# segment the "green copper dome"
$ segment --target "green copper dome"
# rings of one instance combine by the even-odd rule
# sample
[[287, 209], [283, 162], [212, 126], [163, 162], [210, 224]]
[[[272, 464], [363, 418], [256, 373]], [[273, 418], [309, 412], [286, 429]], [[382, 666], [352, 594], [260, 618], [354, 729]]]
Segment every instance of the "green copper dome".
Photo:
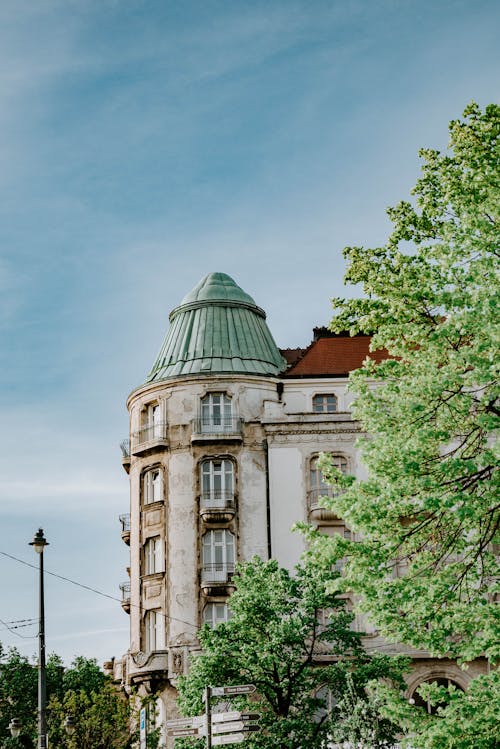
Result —
[[274, 341], [265, 321], [265, 312], [225, 273], [211, 273], [201, 280], [197, 285], [170, 314], [170, 326], [157, 359], [147, 379], [147, 383], [183, 375], [231, 373], [269, 375], [275, 375], [284, 369], [285, 363]]

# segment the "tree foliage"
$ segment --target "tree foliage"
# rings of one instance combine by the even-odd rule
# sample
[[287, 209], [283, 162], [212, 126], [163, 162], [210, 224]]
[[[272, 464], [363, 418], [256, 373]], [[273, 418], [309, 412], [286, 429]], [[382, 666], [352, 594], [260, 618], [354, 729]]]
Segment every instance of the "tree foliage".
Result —
[[[271, 749], [326, 746], [327, 736], [342, 740], [354, 733], [358, 741], [363, 741], [362, 730], [346, 724], [345, 715], [352, 707], [345, 704], [346, 694], [366, 716], [372, 711], [370, 723], [370, 745], [361, 742], [360, 746], [379, 746], [381, 741], [393, 739], [394, 726], [390, 720], [382, 718], [365, 688], [372, 678], [389, 678], [401, 685], [402, 660], [381, 656], [371, 659], [362, 648], [359, 634], [351, 629], [352, 615], [345, 609], [345, 601], [325, 589], [331, 572], [307, 565], [298, 566], [294, 577], [274, 561], [264, 562], [256, 557], [250, 561], [239, 565], [236, 577], [236, 590], [230, 598], [231, 620], [212, 629], [205, 624], [199, 636], [203, 654], [194, 657], [189, 674], [179, 684], [179, 705], [182, 713], [192, 715], [203, 712], [202, 694], [206, 685], [216, 686], [246, 683], [256, 684], [256, 697], [242, 698], [236, 704], [261, 714], [262, 733], [249, 734], [246, 745]], [[331, 711], [326, 710], [326, 699], [334, 699]]]
[[[69, 668], [65, 669], [61, 660], [57, 655], [51, 654], [47, 661], [46, 671], [48, 704], [47, 709], [47, 728], [51, 745], [71, 749], [82, 746], [92, 747], [92, 749], [125, 749], [131, 745], [130, 730], [130, 705], [113, 686], [94, 660], [77, 656]], [[6, 748], [35, 747], [37, 740], [37, 689], [38, 671], [36, 666], [14, 648], [5, 652], [0, 644], [0, 734], [2, 743]], [[22, 733], [19, 739], [10, 738], [8, 726], [14, 716], [21, 721]], [[62, 724], [68, 715], [72, 715], [75, 722], [75, 733], [70, 737], [66, 735]]]
[[[341, 477], [325, 458], [322, 468], [341, 491], [328, 503], [362, 539], [357, 544], [341, 539], [316, 541], [318, 552], [325, 543], [329, 552], [346, 559], [345, 577], [340, 586], [360, 594], [363, 606], [382, 633], [394, 640], [429, 650], [433, 655], [455, 657], [464, 662], [485, 655], [492, 663], [498, 659], [498, 612], [494, 602], [498, 591], [498, 566], [495, 552], [499, 523], [498, 443], [494, 440], [499, 426], [499, 297], [500, 107], [491, 104], [482, 110], [475, 104], [468, 105], [461, 120], [451, 121], [449, 151], [422, 150], [423, 171], [413, 191], [415, 199], [387, 210], [394, 228], [384, 248], [349, 247], [344, 251], [348, 262], [346, 281], [363, 286], [364, 299], [335, 299], [332, 329], [373, 334], [372, 350], [386, 348], [389, 358], [378, 364], [369, 359], [351, 377], [351, 388], [356, 394], [354, 414], [369, 435], [360, 442], [369, 477], [365, 480]], [[467, 701], [456, 694], [450, 702], [450, 715]], [[438, 742], [421, 746], [452, 746]]]

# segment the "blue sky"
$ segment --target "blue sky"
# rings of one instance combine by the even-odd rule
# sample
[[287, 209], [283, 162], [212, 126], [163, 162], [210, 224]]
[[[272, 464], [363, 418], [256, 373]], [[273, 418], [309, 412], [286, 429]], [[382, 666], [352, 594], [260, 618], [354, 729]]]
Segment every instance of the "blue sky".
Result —
[[[268, 321], [279, 346], [307, 345], [313, 326], [329, 322], [329, 297], [342, 293], [345, 244], [383, 244], [389, 227], [384, 208], [407, 196], [418, 173], [418, 147], [446, 145], [448, 124], [473, 98], [482, 105], [498, 99], [500, 5], [490, 0], [340, 0], [278, 1], [2, 0], [0, 12], [0, 551], [36, 563], [28, 542], [40, 524], [51, 543], [46, 553], [46, 568], [118, 597], [118, 584], [126, 578], [127, 550], [120, 538], [118, 515], [128, 510], [128, 487], [117, 446], [127, 431], [126, 395], [144, 380], [162, 342], [170, 311], [207, 271], [227, 271], [268, 313]], [[47, 645], [68, 660], [78, 653], [103, 659], [127, 649], [128, 619], [118, 604], [52, 577], [47, 580]], [[36, 571], [0, 555], [0, 619], [8, 622], [36, 616]], [[35, 627], [8, 632], [0, 623], [0, 640], [30, 655], [36, 651]]]

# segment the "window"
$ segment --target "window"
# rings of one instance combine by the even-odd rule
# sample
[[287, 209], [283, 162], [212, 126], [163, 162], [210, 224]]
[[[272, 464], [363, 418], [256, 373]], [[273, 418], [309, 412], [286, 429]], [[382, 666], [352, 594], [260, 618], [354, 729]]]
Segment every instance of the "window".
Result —
[[[425, 709], [429, 713], [427, 714], [435, 715], [439, 707], [444, 707], [444, 703], [433, 705], [427, 700], [426, 700], [417, 693], [418, 686], [414, 692], [413, 691], [411, 702], [417, 706]], [[422, 682], [419, 686], [423, 683], [437, 683], [438, 686], [443, 686], [447, 688], [452, 685], [459, 690], [463, 691], [459, 684], [452, 680], [444, 677], [436, 677], [434, 678], [429, 678]]]
[[227, 603], [212, 602], [206, 605], [203, 611], [203, 622], [208, 623], [211, 628], [213, 628], [219, 624], [226, 622], [230, 619], [231, 615], [229, 607]]
[[234, 536], [229, 530], [210, 530], [203, 536], [202, 545], [202, 560], [203, 568], [202, 577], [204, 581], [221, 582], [227, 582], [229, 575], [234, 572], [235, 550]]
[[164, 648], [164, 619], [160, 610], [150, 610], [145, 613], [144, 622], [145, 648], [145, 653]]
[[160, 468], [156, 468], [146, 471], [143, 475], [143, 500], [145, 504], [149, 504], [153, 502], [162, 501], [163, 499], [163, 476]]
[[312, 404], [314, 413], [333, 413], [337, 411], [337, 405], [338, 403], [336, 395], [332, 394], [317, 394], [313, 396]]
[[147, 540], [144, 546], [144, 556], [145, 574], [148, 575], [163, 571], [163, 559], [161, 538], [158, 536], [147, 539]]
[[[311, 506], [317, 505], [321, 496], [327, 496], [332, 497], [337, 493], [334, 488], [326, 482], [318, 466], [318, 457], [313, 457], [310, 463], [310, 476]], [[331, 455], [332, 465], [345, 474], [347, 473], [347, 459], [341, 455]]]
[[232, 407], [231, 400], [225, 393], [209, 393], [201, 399], [201, 432], [226, 432], [232, 430]]
[[201, 467], [201, 492], [203, 504], [209, 507], [223, 507], [232, 502], [234, 495], [233, 482], [234, 467], [232, 461], [228, 459], [210, 459], [202, 462]]
[[314, 697], [322, 702], [317, 708], [313, 716], [313, 720], [318, 723], [323, 721], [327, 715], [331, 715], [334, 708], [337, 704], [332, 691], [327, 685], [323, 685], [316, 693]]
[[146, 442], [163, 437], [163, 425], [161, 415], [160, 404], [148, 404], [141, 413], [141, 425], [140, 442]]

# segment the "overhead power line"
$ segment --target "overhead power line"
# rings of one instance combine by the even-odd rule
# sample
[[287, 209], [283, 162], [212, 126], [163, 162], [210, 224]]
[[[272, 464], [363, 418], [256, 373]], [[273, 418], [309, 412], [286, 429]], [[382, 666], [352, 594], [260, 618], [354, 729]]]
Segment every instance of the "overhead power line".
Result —
[[[45, 569], [45, 574], [46, 574], [69, 583], [103, 597], [121, 603], [123, 599], [111, 595], [97, 589], [51, 571]], [[26, 566], [38, 570], [38, 566], [21, 559], [0, 550], [0, 555], [4, 556]], [[198, 625], [163, 613], [164, 618], [169, 620], [178, 622], [184, 624], [197, 630], [200, 629]], [[130, 604], [136, 608], [142, 608], [135, 604]]]

